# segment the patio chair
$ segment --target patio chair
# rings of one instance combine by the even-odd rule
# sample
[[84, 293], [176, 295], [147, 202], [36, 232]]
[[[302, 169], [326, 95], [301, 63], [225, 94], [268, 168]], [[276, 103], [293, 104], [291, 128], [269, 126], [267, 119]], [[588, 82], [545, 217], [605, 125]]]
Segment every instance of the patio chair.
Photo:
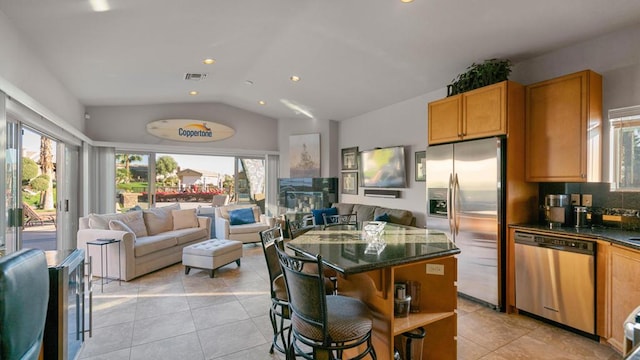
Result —
[[55, 224], [55, 216], [51, 215], [37, 213], [29, 204], [23, 202], [24, 226], [30, 226], [38, 224], [40, 225], [51, 224]]
[[220, 194], [216, 195], [213, 195], [212, 202], [212, 206], [215, 207], [221, 206], [225, 206], [229, 204], [229, 195], [227, 194]]

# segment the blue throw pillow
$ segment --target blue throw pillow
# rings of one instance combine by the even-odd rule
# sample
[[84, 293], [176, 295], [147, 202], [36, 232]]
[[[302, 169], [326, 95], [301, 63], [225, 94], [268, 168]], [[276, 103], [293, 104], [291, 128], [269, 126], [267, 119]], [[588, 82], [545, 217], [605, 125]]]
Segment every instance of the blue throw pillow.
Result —
[[374, 218], [374, 221], [381, 221], [390, 222], [391, 218], [390, 217], [387, 213], [382, 213], [384, 214], [379, 215]]
[[230, 225], [238, 225], [255, 223], [254, 213], [252, 208], [244, 208], [240, 209], [237, 209], [229, 212]]
[[329, 208], [312, 210], [312, 214], [316, 225], [320, 225], [324, 224], [323, 213], [329, 216], [330, 215], [338, 215], [338, 209], [333, 207]]

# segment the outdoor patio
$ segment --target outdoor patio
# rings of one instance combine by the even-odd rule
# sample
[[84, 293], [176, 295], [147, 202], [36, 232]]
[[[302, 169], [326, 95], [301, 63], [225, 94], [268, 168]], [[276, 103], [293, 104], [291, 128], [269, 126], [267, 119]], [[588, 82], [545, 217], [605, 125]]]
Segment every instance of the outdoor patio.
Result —
[[56, 228], [54, 224], [47, 224], [43, 225], [37, 225], [24, 227], [22, 232], [23, 248], [34, 248], [44, 250], [56, 250]]

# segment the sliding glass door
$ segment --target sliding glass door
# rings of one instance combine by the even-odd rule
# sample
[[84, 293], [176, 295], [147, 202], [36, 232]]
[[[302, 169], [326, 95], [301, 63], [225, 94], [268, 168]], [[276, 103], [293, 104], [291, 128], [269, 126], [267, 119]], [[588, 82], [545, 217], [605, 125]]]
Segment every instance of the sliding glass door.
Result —
[[[18, 123], [13, 121], [6, 121], [4, 125], [6, 133], [5, 145], [4, 190], [5, 196], [4, 209], [5, 207], [4, 235], [0, 241], [0, 255], [13, 252], [21, 248], [21, 235], [22, 217], [20, 181], [20, 150], [19, 152], [21, 140]], [[0, 107], [0, 111], [4, 110]]]
[[151, 155], [143, 153], [120, 152], [116, 152], [115, 158], [116, 162], [116, 210], [124, 212], [132, 208], [146, 209], [153, 206], [155, 188], [153, 184], [150, 164]]
[[265, 192], [266, 175], [264, 158], [183, 154], [153, 153], [135, 153], [124, 151], [116, 151], [116, 174], [117, 210], [126, 211], [137, 206], [143, 209], [151, 207], [160, 207], [179, 201], [182, 208], [196, 208], [202, 206], [211, 206], [214, 194], [228, 194], [231, 203], [254, 203], [259, 205], [264, 213], [265, 207]]

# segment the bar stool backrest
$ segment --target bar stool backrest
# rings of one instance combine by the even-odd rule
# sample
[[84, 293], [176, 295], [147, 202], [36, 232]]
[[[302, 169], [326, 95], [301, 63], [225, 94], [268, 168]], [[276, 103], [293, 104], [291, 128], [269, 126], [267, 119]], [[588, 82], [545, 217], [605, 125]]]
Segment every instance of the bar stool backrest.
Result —
[[313, 221], [313, 215], [307, 215], [300, 219], [294, 220], [287, 218], [287, 227], [289, 231], [290, 238], [293, 239], [301, 235], [310, 230], [314, 228]]
[[275, 279], [282, 275], [282, 269], [279, 262], [276, 247], [276, 241], [278, 240], [283, 241], [283, 232], [279, 225], [275, 227], [265, 230], [260, 233], [261, 241], [269, 274], [271, 289], [271, 298], [277, 297], [274, 287], [274, 283]]
[[333, 215], [327, 215], [323, 213], [324, 225], [325, 227], [335, 225], [357, 225], [357, 217], [355, 213], [351, 214]]
[[[298, 257], [287, 254], [284, 250], [284, 245], [281, 241], [277, 241], [283, 245], [277, 247], [278, 257], [284, 274], [287, 285], [287, 290], [289, 297], [289, 305], [293, 312], [292, 317], [292, 324], [294, 332], [300, 333], [305, 337], [319, 341], [330, 341], [327, 329], [327, 311], [325, 283], [322, 267], [323, 267], [322, 260], [319, 254], [316, 258], [308, 257]], [[304, 267], [316, 267], [320, 271], [309, 272], [305, 272]]]

